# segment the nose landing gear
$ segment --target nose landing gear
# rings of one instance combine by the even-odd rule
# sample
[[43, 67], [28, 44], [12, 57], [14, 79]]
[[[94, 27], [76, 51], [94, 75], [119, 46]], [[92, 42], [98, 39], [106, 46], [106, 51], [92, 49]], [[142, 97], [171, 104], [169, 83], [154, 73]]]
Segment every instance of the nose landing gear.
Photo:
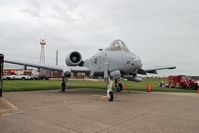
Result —
[[110, 90], [109, 95], [108, 97], [109, 101], [113, 101], [113, 92], [112, 93]]
[[107, 91], [107, 96], [109, 101], [113, 101], [114, 100], [114, 96], [112, 90], [112, 85], [113, 81], [108, 75], [105, 79], [104, 77], [104, 82], [106, 83]]

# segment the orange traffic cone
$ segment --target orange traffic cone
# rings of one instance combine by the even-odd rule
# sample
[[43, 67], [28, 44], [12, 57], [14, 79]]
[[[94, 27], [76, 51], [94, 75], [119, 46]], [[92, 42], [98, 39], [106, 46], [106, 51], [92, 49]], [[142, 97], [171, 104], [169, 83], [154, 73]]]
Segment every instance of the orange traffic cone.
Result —
[[150, 83], [148, 83], [147, 92], [151, 92], [151, 88]]
[[126, 87], [126, 82], [124, 85], [124, 90], [128, 89]]

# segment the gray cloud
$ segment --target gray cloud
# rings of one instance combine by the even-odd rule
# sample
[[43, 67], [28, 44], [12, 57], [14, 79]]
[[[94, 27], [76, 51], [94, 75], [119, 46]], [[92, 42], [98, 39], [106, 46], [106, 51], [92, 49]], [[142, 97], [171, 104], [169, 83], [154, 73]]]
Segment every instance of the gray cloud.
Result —
[[60, 53], [60, 64], [64, 65], [64, 57], [72, 50], [79, 50], [82, 54], [84, 59], [96, 53], [98, 48], [104, 48], [115, 39], [122, 39], [132, 51], [138, 54], [143, 60], [146, 66], [159, 65], [175, 65], [179, 68], [174, 71], [169, 71], [161, 72], [161, 74], [188, 74], [199, 75], [199, 71], [197, 67], [199, 65], [199, 61], [197, 61], [199, 45], [199, 28], [198, 24], [199, 18], [199, 2], [196, 0], [153, 0], [149, 1], [145, 0], [102, 0], [98, 1], [86, 0], [45, 0], [41, 1], [37, 0], [25, 0], [13, 1], [15, 0], [3, 1], [0, 0], [0, 42], [1, 52], [5, 54], [8, 58], [13, 59], [28, 61], [38, 62], [40, 50], [39, 41], [40, 38], [47, 38], [46, 57], [47, 63], [51, 64], [54, 63], [56, 49], [58, 49]]

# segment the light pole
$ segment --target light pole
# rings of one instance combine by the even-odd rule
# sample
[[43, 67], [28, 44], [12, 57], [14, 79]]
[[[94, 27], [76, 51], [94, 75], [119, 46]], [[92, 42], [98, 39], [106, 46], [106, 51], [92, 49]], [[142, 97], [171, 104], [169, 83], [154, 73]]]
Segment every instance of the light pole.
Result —
[[4, 55], [2, 54], [0, 54], [0, 97], [2, 97], [3, 87], [3, 67], [4, 59]]

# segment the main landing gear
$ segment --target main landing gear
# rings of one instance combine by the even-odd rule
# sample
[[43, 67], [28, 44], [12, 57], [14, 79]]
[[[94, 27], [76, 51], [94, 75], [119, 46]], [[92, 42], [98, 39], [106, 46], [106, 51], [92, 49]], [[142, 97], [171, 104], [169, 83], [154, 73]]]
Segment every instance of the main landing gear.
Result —
[[[110, 76], [106, 76], [108, 77], [104, 78], [104, 82], [106, 83], [107, 92], [107, 96], [109, 101], [113, 101], [114, 99], [114, 95], [112, 90], [113, 78], [112, 80]], [[64, 76], [62, 77], [61, 90], [60, 92], [65, 92], [67, 87], [67, 85], [66, 85], [68, 81], [68, 78]], [[119, 84], [119, 78], [116, 78], [115, 81], [115, 85], [117, 92], [119, 92], [123, 90], [123, 86], [120, 82]]]
[[65, 91], [67, 87], [67, 85], [66, 85], [68, 81], [68, 79], [67, 78], [63, 76], [62, 78], [61, 87], [61, 92], [65, 92]]
[[123, 87], [122, 83], [119, 83], [119, 78], [115, 78], [115, 87], [117, 92], [119, 92], [123, 91]]
[[[104, 79], [104, 80], [106, 84], [107, 90], [107, 96], [109, 101], [113, 101], [114, 99], [114, 97], [112, 89], [113, 79], [109, 78], [111, 77], [109, 76]], [[123, 90], [123, 86], [122, 83], [119, 83], [119, 78], [115, 78], [115, 87], [117, 92], [121, 92]]]

